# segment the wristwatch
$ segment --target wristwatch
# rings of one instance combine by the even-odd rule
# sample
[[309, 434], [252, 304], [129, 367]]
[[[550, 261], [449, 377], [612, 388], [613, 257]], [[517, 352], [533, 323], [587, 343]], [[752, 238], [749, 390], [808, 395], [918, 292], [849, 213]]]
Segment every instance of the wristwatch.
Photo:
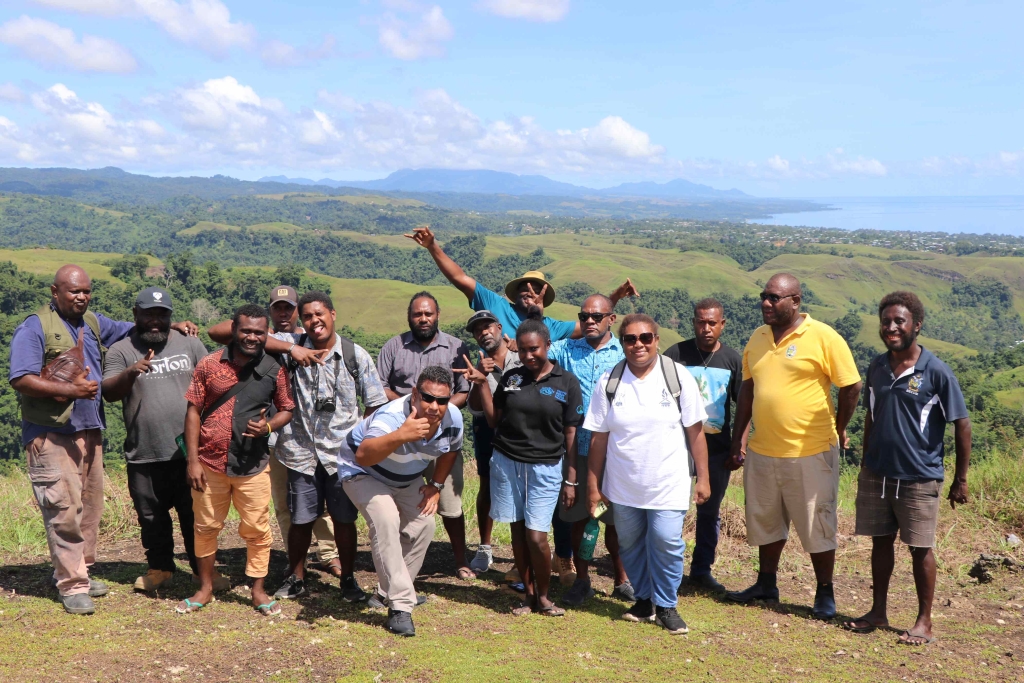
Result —
[[427, 483], [437, 489], [439, 493], [442, 492], [445, 487], [444, 483], [439, 483], [433, 480], [431, 480]]

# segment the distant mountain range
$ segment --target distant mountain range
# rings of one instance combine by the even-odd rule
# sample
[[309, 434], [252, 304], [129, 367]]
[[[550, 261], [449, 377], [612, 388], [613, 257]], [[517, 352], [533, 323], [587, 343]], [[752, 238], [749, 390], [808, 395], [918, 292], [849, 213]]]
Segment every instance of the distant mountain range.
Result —
[[700, 198], [742, 200], [755, 198], [736, 189], [721, 190], [679, 179], [662, 184], [651, 182], [624, 183], [612, 188], [595, 189], [557, 181], [538, 175], [523, 175], [487, 170], [406, 169], [397, 171], [382, 179], [367, 181], [342, 181], [326, 178], [318, 180], [280, 176], [261, 177], [258, 182], [274, 182], [295, 185], [324, 186], [333, 188], [350, 187], [368, 190], [398, 192], [444, 192], [575, 197], [659, 197], [669, 199], [685, 199]]

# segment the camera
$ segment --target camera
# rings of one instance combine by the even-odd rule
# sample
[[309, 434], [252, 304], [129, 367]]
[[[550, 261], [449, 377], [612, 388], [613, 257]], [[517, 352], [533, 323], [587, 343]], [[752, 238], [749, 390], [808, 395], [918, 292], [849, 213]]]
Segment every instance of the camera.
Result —
[[314, 399], [314, 410], [321, 412], [326, 412], [331, 413], [336, 412], [337, 406], [337, 402], [334, 396], [322, 398], [318, 397]]

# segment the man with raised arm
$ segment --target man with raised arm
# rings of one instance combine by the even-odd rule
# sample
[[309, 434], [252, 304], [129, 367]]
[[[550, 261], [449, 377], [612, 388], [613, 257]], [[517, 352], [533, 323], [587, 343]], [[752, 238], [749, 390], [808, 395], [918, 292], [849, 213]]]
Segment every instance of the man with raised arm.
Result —
[[[846, 428], [856, 407], [862, 383], [848, 344], [834, 329], [799, 311], [802, 299], [800, 282], [791, 274], [779, 273], [770, 278], [760, 296], [764, 324], [753, 333], [743, 353], [743, 381], [737, 406], [728, 468], [744, 467], [745, 508], [748, 543], [759, 548], [759, 571], [756, 583], [743, 591], [726, 593], [727, 599], [745, 604], [755, 600], [778, 600], [777, 568], [793, 522], [804, 549], [809, 553], [818, 584], [811, 615], [827, 621], [837, 614], [833, 585], [837, 527], [837, 504], [840, 467], [840, 447], [848, 444]], [[755, 427], [744, 457], [744, 438], [752, 419]], [[838, 410], [832, 406], [831, 386], [838, 386]]]
[[[66, 612], [86, 615], [96, 611], [91, 597], [106, 595], [109, 589], [102, 582], [90, 580], [88, 568], [94, 563], [98, 530], [103, 508], [103, 431], [105, 424], [100, 385], [106, 348], [131, 334], [135, 322], [117, 322], [88, 310], [92, 293], [91, 280], [81, 267], [68, 264], [57, 270], [51, 289], [52, 301], [18, 325], [11, 340], [9, 381], [19, 396], [22, 420], [22, 440], [34, 493], [43, 517], [54, 572], [53, 579]], [[47, 365], [67, 352], [63, 359], [82, 354], [56, 376], [44, 371]], [[197, 328], [190, 322], [171, 324], [171, 328], [193, 336]]]
[[[490, 310], [501, 324], [506, 335], [514, 336], [519, 325], [532, 313], [540, 315], [549, 330], [552, 342], [562, 339], [583, 337], [583, 332], [579, 322], [555, 320], [542, 314], [555, 300], [555, 291], [540, 271], [529, 271], [524, 276], [510, 281], [504, 289], [506, 299], [482, 286], [470, 276], [443, 251], [429, 227], [418, 227], [405, 236], [427, 249], [443, 275], [466, 296], [474, 311]], [[609, 295], [613, 308], [620, 299], [640, 295], [628, 278], [624, 283]]]

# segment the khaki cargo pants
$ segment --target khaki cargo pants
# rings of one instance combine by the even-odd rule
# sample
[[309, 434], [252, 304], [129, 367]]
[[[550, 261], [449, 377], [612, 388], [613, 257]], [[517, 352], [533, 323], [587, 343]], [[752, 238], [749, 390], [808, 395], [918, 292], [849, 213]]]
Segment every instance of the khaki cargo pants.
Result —
[[85, 593], [89, 590], [88, 567], [95, 562], [97, 535], [104, 504], [103, 490], [104, 480], [101, 429], [89, 429], [69, 434], [47, 433], [36, 438], [25, 447], [28, 470], [35, 497], [42, 514], [57, 587], [62, 596]]

